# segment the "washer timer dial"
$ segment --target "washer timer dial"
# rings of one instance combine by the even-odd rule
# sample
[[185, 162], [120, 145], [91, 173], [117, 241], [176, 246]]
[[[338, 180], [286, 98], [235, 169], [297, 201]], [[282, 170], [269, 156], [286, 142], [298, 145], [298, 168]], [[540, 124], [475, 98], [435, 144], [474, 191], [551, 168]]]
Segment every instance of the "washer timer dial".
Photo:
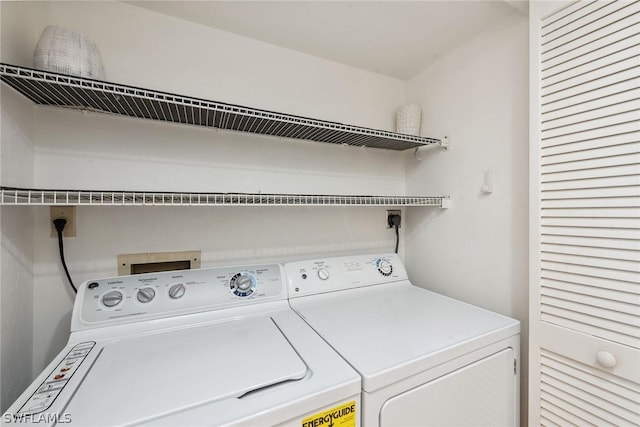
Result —
[[257, 281], [255, 275], [249, 272], [244, 271], [235, 274], [231, 279], [229, 283], [230, 288], [235, 295], [241, 297], [245, 297], [249, 296], [254, 293], [257, 286]]
[[393, 267], [391, 263], [388, 261], [384, 259], [377, 259], [376, 262], [376, 266], [378, 270], [383, 276], [387, 277], [391, 275], [393, 271]]

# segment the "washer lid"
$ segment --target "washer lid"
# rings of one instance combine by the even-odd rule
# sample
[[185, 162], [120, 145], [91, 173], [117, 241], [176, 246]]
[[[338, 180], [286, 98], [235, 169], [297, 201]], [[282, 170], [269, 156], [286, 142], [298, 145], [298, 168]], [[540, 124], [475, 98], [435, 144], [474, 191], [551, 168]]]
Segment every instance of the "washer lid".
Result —
[[[91, 425], [97, 422], [104, 425], [119, 425], [146, 421], [205, 403], [239, 397], [253, 390], [291, 380], [299, 380], [306, 375], [307, 367], [269, 316], [245, 320], [219, 323], [124, 339], [106, 344], [65, 410], [78, 425]], [[100, 414], [100, 420], [95, 420], [95, 414]]]
[[519, 321], [413, 286], [408, 282], [397, 283], [304, 297], [290, 300], [291, 305], [307, 322], [314, 329], [362, 375], [363, 390], [372, 391], [420, 372], [458, 356], [519, 333]]

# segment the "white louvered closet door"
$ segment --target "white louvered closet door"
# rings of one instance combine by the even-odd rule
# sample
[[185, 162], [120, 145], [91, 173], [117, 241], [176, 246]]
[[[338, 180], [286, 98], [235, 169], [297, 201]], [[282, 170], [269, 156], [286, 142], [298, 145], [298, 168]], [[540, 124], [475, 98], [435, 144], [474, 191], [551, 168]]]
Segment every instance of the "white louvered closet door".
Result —
[[531, 2], [531, 47], [531, 257], [529, 403], [529, 422], [531, 426], [604, 425], [640, 426], [640, 1], [590, 1], [582, 0], [560, 6]]

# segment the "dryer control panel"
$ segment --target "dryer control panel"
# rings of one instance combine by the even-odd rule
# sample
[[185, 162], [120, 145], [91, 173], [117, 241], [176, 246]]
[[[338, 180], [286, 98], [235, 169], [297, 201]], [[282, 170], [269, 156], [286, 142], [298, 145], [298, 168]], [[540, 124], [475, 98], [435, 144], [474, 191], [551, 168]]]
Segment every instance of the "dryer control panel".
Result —
[[398, 281], [408, 280], [405, 268], [397, 254], [383, 254], [379, 255], [361, 255], [319, 259], [288, 263], [284, 267], [288, 282], [290, 298], [349, 289], [358, 287], [369, 286]]
[[79, 289], [74, 310], [74, 318], [79, 312], [81, 325], [98, 325], [167, 317], [195, 312], [208, 311], [275, 300], [286, 300], [286, 290], [284, 284], [282, 267], [277, 264], [266, 265], [171, 271], [91, 280], [82, 283]]

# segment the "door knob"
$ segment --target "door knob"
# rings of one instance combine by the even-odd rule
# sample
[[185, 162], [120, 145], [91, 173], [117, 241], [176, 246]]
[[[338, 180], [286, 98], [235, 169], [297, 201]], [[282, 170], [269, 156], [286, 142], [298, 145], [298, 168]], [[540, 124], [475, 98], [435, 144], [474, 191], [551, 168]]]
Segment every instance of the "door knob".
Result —
[[614, 355], [609, 352], [605, 351], [599, 351], [596, 355], [596, 359], [599, 364], [607, 368], [612, 368], [616, 366], [617, 362], [617, 361]]

